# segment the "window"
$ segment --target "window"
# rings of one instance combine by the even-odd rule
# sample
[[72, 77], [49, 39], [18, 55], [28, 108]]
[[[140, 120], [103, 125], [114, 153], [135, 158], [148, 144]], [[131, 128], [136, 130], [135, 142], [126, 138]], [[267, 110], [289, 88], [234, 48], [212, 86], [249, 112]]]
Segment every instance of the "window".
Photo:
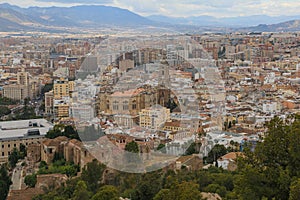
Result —
[[10, 144], [8, 144], [8, 148], [10, 148]]
[[2, 156], [5, 156], [4, 152], [2, 152]]
[[16, 144], [14, 144], [14, 147], [16, 147]]
[[113, 104], [113, 110], [118, 110], [119, 109], [118, 106], [118, 101], [114, 101]]
[[124, 101], [123, 104], [123, 110], [129, 110], [129, 105], [128, 104], [129, 102], [128, 101]]

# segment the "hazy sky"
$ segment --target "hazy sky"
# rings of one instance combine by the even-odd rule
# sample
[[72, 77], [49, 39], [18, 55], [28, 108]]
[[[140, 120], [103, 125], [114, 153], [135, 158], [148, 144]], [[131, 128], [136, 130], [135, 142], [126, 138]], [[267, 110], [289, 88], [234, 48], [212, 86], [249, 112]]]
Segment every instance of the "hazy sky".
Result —
[[209, 15], [219, 17], [258, 15], [264, 14], [273, 16], [278, 15], [300, 15], [300, 0], [8, 0], [0, 0], [1, 3], [7, 2], [8, 3], [24, 7], [35, 6], [68, 6], [84, 4], [95, 4], [115, 6], [117, 7], [124, 8], [142, 15], [146, 16], [154, 14], [164, 15], [178, 17], [183, 17], [205, 15]]

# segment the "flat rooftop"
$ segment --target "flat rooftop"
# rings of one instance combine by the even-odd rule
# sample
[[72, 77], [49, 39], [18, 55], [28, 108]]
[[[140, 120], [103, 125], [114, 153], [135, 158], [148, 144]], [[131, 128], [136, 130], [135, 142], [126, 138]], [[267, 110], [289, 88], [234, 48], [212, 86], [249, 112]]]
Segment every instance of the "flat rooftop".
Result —
[[8, 121], [0, 122], [0, 141], [6, 140], [26, 138], [27, 137], [29, 138], [34, 137], [38, 137], [46, 135], [47, 132], [53, 128], [53, 124], [44, 119], [28, 119], [30, 120], [26, 120]]

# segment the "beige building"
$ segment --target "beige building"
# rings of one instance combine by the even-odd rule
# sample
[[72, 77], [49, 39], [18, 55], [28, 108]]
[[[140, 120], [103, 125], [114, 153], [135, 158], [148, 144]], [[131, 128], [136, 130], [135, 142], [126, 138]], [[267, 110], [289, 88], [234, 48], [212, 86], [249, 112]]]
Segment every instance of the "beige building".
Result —
[[10, 121], [0, 122], [0, 163], [7, 162], [8, 160], [8, 156], [10, 155], [14, 148], [19, 149], [21, 144], [25, 145], [26, 147], [30, 144], [36, 144], [40, 143], [45, 140], [45, 136], [48, 131], [54, 126], [45, 119], [33, 119], [31, 120]]
[[164, 107], [159, 106], [155, 106], [150, 108], [144, 109], [139, 113], [140, 126], [146, 128], [154, 129], [156, 130], [163, 127], [165, 123], [165, 122], [170, 121], [170, 109], [168, 109]]
[[118, 91], [111, 94], [107, 93], [99, 93], [97, 105], [98, 105], [98, 113], [111, 115], [112, 113], [117, 124], [122, 126], [131, 128], [133, 126], [138, 123], [138, 115], [141, 110], [147, 107], [149, 107], [155, 104], [157, 100], [157, 96], [156, 91], [149, 89], [147, 90], [143, 88], [139, 88], [135, 90]]
[[22, 100], [28, 97], [30, 97], [29, 88], [28, 86], [23, 85], [19, 85], [15, 84], [17, 85], [7, 85], [3, 86], [3, 96], [11, 99], [18, 100]]
[[74, 90], [74, 85], [75, 85], [74, 81], [69, 81], [63, 78], [58, 79], [60, 80], [55, 80], [54, 82], [53, 89], [54, 95], [54, 99], [62, 99], [64, 97], [71, 97], [71, 95]]
[[36, 97], [36, 96], [39, 91], [39, 84], [36, 82], [34, 82], [30, 83], [30, 79], [29, 74], [28, 72], [23, 71], [17, 73], [17, 80], [16, 84], [12, 84], [6, 85], [3, 87], [3, 96], [11, 99], [18, 100], [22, 100], [29, 97], [30, 98]]
[[161, 104], [159, 105], [165, 106], [170, 98], [171, 93], [169, 89], [161, 88], [149, 88], [145, 87], [147, 88], [142, 88], [134, 89], [123, 91], [118, 91], [113, 93], [103, 92], [99, 92], [97, 102], [98, 114], [101, 113], [117, 115], [126, 115], [137, 116], [142, 109], [150, 107], [156, 104]]
[[69, 109], [70, 107], [68, 103], [64, 102], [62, 103], [60, 103], [56, 104], [55, 102], [53, 112], [55, 117], [58, 118], [69, 117]]
[[74, 90], [75, 85], [74, 81], [68, 81], [67, 79], [61, 78], [59, 79], [54, 81], [53, 90], [48, 92], [49, 93], [45, 93], [45, 112], [48, 114], [54, 114], [55, 118], [59, 119], [63, 117], [69, 117], [70, 111], [69, 113], [70, 108], [69, 104], [71, 100], [72, 94]]

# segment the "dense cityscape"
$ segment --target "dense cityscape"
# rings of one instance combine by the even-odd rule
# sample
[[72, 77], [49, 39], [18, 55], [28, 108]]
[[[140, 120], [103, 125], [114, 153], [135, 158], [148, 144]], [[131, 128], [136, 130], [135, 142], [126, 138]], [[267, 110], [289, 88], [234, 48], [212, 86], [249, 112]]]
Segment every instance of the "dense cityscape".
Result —
[[213, 200], [228, 199], [284, 199], [295, 200], [300, 199], [300, 148], [300, 34], [296, 31], [267, 32], [261, 31], [221, 33], [167, 33], [136, 34], [132, 31], [112, 35], [99, 33], [52, 33], [39, 31], [27, 33], [0, 32], [0, 200], [64, 200], [68, 199], [85, 200], [130, 200], [209, 199]]

